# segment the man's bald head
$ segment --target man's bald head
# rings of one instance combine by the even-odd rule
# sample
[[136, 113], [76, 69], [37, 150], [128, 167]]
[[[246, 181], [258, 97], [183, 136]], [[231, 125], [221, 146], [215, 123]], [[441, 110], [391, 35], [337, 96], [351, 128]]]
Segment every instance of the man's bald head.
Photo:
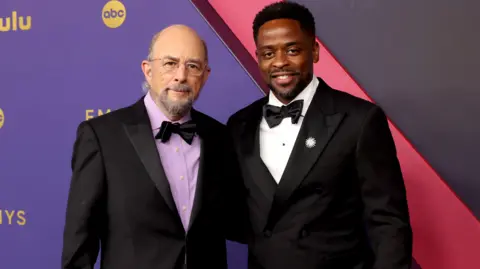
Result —
[[177, 120], [185, 115], [191, 108], [194, 102], [197, 98], [210, 73], [210, 69], [208, 65], [207, 47], [205, 43], [195, 31], [189, 27], [184, 25], [173, 25], [164, 29], [153, 36], [149, 49], [148, 59], [142, 61], [142, 67], [145, 77], [145, 87], [149, 90], [150, 94], [164, 114], [172, 120]]
[[196, 31], [186, 25], [176, 24], [177, 25], [172, 25], [156, 33], [153, 37], [150, 44], [148, 54], [148, 59], [153, 59], [155, 56], [155, 49], [157, 43], [166, 42], [172, 43], [192, 42], [191, 44], [194, 46], [202, 45], [201, 46], [204, 52], [204, 61], [208, 63], [208, 51], [207, 46], [204, 40], [200, 37]]

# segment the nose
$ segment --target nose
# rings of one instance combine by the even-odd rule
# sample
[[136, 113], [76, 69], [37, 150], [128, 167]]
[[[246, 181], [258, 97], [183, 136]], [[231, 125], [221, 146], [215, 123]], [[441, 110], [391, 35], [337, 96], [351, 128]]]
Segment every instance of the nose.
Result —
[[273, 67], [280, 69], [288, 65], [288, 62], [287, 57], [284, 53], [280, 52], [278, 53], [276, 53], [275, 58], [274, 58], [272, 63]]
[[186, 70], [185, 65], [179, 65], [178, 69], [175, 72], [174, 80], [179, 83], [183, 83], [185, 82], [187, 77], [187, 73]]

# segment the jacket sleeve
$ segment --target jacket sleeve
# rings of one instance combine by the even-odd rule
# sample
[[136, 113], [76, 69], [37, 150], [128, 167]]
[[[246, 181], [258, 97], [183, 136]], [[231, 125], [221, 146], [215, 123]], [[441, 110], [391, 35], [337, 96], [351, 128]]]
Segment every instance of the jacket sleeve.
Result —
[[412, 257], [412, 232], [410, 224], [406, 192], [394, 142], [384, 113], [378, 106], [374, 106], [369, 112], [365, 119], [357, 144], [356, 159], [356, 165], [360, 180], [362, 197], [365, 207], [365, 216], [369, 238], [375, 255], [374, 269], [410, 269]]
[[100, 233], [102, 224], [104, 200], [103, 200], [105, 172], [102, 157], [96, 136], [90, 124], [85, 121], [80, 124], [77, 130], [77, 135], [73, 150], [72, 163], [72, 175], [68, 197], [66, 212], [66, 217], [63, 237], [62, 260], [62, 269], [93, 269], [98, 255], [100, 242]]
[[248, 215], [247, 194], [241, 172], [239, 159], [235, 150], [235, 141], [232, 132], [232, 122], [230, 118], [227, 124], [226, 147], [225, 146], [228, 163], [228, 173], [230, 176], [228, 190], [227, 200], [230, 205], [231, 210], [228, 210], [228, 220], [227, 239], [233, 241], [240, 242], [238, 243], [247, 244], [250, 226]]

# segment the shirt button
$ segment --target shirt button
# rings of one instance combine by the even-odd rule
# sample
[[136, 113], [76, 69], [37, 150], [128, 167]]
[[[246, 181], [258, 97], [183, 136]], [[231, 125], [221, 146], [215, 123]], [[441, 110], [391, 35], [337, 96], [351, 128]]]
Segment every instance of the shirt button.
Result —
[[179, 148], [177, 146], [175, 149], [175, 152], [178, 152], [179, 150]]
[[187, 208], [186, 206], [182, 206], [182, 211], [184, 211], [185, 212]]
[[180, 180], [183, 180], [184, 178], [184, 176], [180, 176]]

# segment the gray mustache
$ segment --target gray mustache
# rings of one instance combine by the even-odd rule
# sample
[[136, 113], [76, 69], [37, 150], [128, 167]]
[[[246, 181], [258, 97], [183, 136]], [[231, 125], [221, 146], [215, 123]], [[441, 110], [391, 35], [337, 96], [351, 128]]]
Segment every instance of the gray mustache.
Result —
[[182, 84], [178, 84], [176, 85], [171, 86], [167, 89], [181, 92], [191, 92], [192, 90], [188, 85]]

